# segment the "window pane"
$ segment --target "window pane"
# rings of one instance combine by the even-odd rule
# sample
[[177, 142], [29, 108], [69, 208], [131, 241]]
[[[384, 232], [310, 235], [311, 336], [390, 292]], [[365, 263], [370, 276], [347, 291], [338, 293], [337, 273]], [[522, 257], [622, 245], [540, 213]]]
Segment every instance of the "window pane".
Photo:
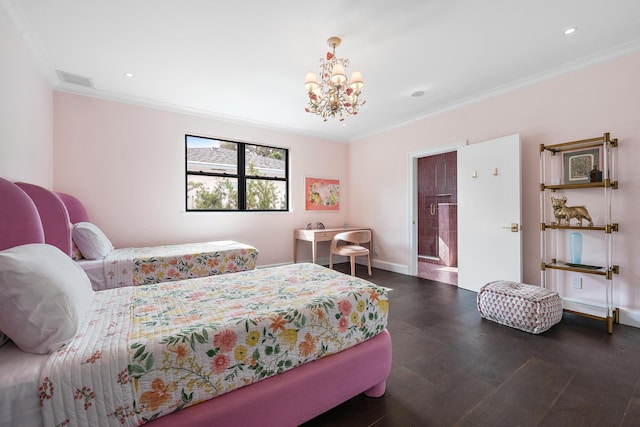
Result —
[[286, 149], [281, 149], [257, 145], [245, 144], [246, 163], [245, 172], [248, 176], [259, 176], [285, 178], [286, 158]]
[[238, 182], [236, 178], [231, 178], [212, 176], [191, 175], [187, 174], [187, 210], [238, 210]]
[[187, 136], [186, 140], [187, 146], [187, 172], [199, 172], [237, 175], [237, 154], [238, 144], [231, 142], [192, 136]]
[[185, 135], [186, 183], [186, 206], [188, 211], [206, 210], [215, 211], [227, 210], [242, 211], [250, 210], [277, 211], [288, 211], [288, 149], [189, 135]]
[[287, 210], [287, 201], [286, 182], [280, 181], [265, 180], [259, 179], [247, 179], [247, 187], [246, 200], [247, 210]]

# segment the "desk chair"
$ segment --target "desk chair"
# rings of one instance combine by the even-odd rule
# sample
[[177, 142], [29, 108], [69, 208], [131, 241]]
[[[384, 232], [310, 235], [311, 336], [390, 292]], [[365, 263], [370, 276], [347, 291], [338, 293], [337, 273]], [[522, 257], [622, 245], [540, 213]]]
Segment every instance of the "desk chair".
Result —
[[[347, 256], [350, 258], [351, 270], [351, 275], [355, 277], [355, 258], [358, 256], [367, 256], [368, 274], [371, 275], [371, 267], [370, 250], [360, 245], [364, 243], [370, 243], [371, 239], [371, 230], [362, 230], [360, 231], [353, 231], [336, 234], [332, 239], [330, 253], [330, 263], [329, 267], [333, 269], [333, 263], [332, 259], [334, 254], [336, 255]], [[346, 241], [346, 244], [341, 243]]]

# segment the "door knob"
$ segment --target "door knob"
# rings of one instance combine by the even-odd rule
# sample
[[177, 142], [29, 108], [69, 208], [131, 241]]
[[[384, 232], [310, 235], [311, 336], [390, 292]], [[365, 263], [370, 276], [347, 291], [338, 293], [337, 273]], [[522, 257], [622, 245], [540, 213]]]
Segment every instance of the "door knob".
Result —
[[513, 232], [518, 232], [520, 228], [519, 224], [517, 223], [511, 223], [511, 225], [509, 226], [502, 226], [501, 228], [505, 229], [509, 229]]

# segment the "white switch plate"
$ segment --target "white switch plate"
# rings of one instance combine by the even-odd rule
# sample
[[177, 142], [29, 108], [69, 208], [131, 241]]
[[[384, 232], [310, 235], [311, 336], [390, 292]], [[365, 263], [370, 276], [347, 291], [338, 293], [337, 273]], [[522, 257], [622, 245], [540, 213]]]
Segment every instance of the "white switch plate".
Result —
[[576, 289], [582, 289], [582, 278], [580, 277], [573, 277], [572, 280], [572, 287]]

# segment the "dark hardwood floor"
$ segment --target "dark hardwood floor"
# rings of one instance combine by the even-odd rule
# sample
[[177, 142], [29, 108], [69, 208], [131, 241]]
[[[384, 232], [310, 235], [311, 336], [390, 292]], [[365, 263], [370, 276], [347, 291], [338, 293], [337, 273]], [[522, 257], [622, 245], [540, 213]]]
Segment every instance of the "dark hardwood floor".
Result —
[[[509, 328], [481, 318], [476, 307], [476, 293], [445, 284], [377, 269], [368, 277], [365, 267], [358, 265], [357, 275], [391, 289], [388, 327], [393, 341], [393, 364], [385, 395], [380, 398], [369, 398], [361, 395], [306, 423], [305, 427], [328, 426], [640, 426], [640, 329], [614, 324], [614, 334], [606, 334], [604, 323], [565, 313], [561, 322], [543, 334], [535, 335]], [[348, 264], [339, 264], [336, 268], [347, 273]]]

